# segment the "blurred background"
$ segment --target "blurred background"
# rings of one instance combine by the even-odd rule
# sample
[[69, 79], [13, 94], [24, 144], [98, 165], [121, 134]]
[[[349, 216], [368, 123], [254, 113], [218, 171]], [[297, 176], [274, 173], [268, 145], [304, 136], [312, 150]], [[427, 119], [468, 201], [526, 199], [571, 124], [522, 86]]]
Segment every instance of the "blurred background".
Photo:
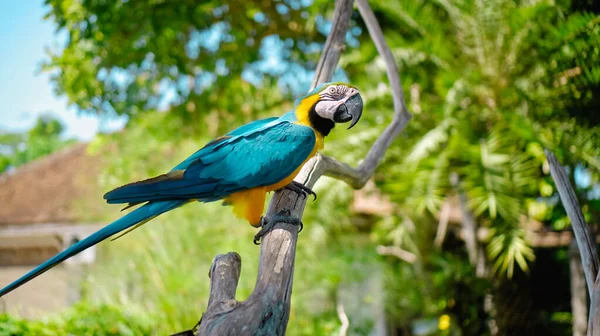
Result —
[[[399, 68], [412, 120], [391, 147], [371, 182], [358, 192], [341, 182], [323, 177], [315, 187], [319, 200], [308, 204], [298, 246], [288, 335], [586, 335], [587, 292], [579, 256], [542, 149], [551, 149], [567, 169], [593, 233], [597, 233], [600, 212], [600, 4], [591, 0], [525, 1], [493, 0], [370, 0]], [[281, 115], [292, 108], [293, 99], [308, 91], [330, 24], [335, 3], [323, 0], [241, 1], [28, 0], [0, 3], [0, 242], [0, 286], [4, 286], [49, 257], [120, 216], [119, 207], [105, 205], [101, 195], [118, 185], [164, 173], [215, 136], [258, 118]], [[192, 328], [206, 308], [209, 290], [208, 271], [214, 255], [236, 250], [242, 256], [243, 268], [236, 299], [245, 300], [255, 284], [259, 250], [252, 242], [255, 230], [218, 204], [193, 204], [164, 215], [124, 237], [92, 248], [0, 299], [0, 335], [164, 335]], [[347, 37], [347, 47], [334, 78], [359, 86], [366, 104], [362, 122], [350, 132], [340, 129], [328, 136], [325, 152], [355, 166], [391, 119], [392, 101], [383, 63], [356, 11]]]

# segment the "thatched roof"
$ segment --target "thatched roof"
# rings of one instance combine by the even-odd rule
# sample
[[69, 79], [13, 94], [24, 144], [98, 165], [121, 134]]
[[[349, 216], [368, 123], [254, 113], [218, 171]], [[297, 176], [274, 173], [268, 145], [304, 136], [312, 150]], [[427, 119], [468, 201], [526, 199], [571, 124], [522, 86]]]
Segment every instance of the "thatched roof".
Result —
[[[29, 163], [11, 172], [0, 175], [0, 226], [40, 223], [77, 223], [89, 218], [89, 209], [81, 210], [81, 203], [91, 198], [90, 191], [97, 189], [96, 177], [100, 169], [101, 158], [97, 156], [91, 156], [86, 153], [87, 144], [78, 144]], [[98, 205], [104, 203], [100, 195], [96, 196]]]

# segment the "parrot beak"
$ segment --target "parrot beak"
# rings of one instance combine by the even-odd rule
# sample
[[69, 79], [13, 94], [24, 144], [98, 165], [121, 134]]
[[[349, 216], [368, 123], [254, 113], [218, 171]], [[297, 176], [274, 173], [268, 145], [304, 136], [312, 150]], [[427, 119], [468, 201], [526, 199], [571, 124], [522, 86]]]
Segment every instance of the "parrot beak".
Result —
[[361, 95], [357, 92], [345, 102], [345, 104], [340, 105], [335, 113], [333, 118], [336, 123], [346, 123], [344, 122], [352, 121], [348, 129], [351, 129], [358, 122], [361, 117], [363, 108], [363, 101]]

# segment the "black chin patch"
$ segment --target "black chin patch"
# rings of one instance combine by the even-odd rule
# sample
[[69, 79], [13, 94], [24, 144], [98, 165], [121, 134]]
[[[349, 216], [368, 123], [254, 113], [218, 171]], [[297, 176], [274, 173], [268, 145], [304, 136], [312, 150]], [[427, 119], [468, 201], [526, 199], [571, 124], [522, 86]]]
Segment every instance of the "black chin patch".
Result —
[[335, 123], [331, 120], [323, 118], [319, 116], [315, 109], [316, 103], [309, 112], [309, 120], [313, 128], [315, 129], [324, 136], [327, 136], [334, 127]]
[[338, 108], [334, 114], [333, 118], [334, 122], [339, 123], [344, 123], [349, 121], [352, 120], [352, 115], [349, 113], [347, 108], [345, 104], [341, 104]]

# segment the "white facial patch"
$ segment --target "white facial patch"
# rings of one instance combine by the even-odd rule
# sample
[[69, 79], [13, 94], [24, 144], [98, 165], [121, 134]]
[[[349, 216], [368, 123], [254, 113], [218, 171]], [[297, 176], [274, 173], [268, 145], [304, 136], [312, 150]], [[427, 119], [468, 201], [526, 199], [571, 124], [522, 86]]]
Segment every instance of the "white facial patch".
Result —
[[337, 110], [339, 106], [343, 104], [345, 100], [343, 101], [336, 101], [326, 100], [328, 101], [321, 100], [316, 104], [315, 109], [315, 110], [319, 116], [326, 119], [333, 120], [334, 115]]
[[338, 107], [344, 104], [350, 96], [351, 97], [355, 92], [356, 94], [356, 89], [343, 85], [330, 85], [318, 95], [322, 96], [320, 100], [315, 106], [315, 110], [317, 114], [321, 117], [326, 119], [333, 120], [335, 112], [337, 111]]

